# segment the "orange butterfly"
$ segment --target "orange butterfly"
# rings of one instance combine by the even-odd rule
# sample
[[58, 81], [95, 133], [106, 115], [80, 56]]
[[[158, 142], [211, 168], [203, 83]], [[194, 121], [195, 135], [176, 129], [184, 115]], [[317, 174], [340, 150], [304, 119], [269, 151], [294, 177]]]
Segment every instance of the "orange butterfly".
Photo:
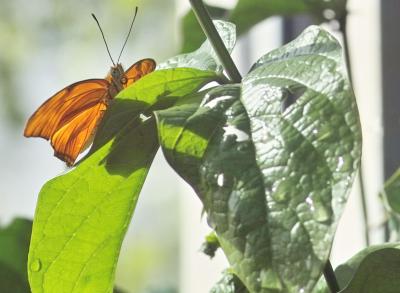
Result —
[[[126, 39], [119, 56], [116, 65], [113, 61], [106, 42], [105, 42], [107, 50], [113, 64], [110, 71], [105, 79], [91, 79], [80, 81], [70, 85], [58, 92], [43, 103], [29, 119], [24, 132], [24, 137], [41, 137], [51, 141], [55, 156], [64, 161], [68, 166], [72, 166], [80, 153], [86, 149], [91, 143], [93, 139], [97, 128], [110, 102], [116, 95], [120, 91], [150, 72], [154, 71], [156, 64], [153, 59], [144, 59], [137, 62], [131, 66], [128, 70], [124, 71], [122, 65], [118, 63], [120, 57], [128, 39], [137, 11], [136, 7], [135, 15], [132, 22]], [[98, 25], [104, 40], [105, 38], [100, 26], [95, 16], [92, 14]]]

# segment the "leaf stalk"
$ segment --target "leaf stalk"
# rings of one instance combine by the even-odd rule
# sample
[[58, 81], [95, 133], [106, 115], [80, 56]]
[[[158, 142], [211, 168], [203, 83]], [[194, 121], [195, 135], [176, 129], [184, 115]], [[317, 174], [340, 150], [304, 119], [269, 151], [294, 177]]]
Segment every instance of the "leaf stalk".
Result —
[[329, 260], [329, 258], [324, 268], [323, 273], [326, 281], [329, 288], [332, 293], [336, 293], [340, 291], [339, 285], [337, 280], [332, 266]]

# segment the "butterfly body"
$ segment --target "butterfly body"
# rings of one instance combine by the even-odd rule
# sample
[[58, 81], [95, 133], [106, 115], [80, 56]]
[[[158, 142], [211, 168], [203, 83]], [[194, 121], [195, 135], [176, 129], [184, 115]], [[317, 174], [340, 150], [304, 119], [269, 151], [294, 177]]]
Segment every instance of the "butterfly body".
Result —
[[125, 87], [128, 81], [123, 68], [121, 64], [117, 64], [117, 65], [111, 67], [111, 68], [106, 78], [110, 83], [109, 94], [113, 97]]
[[73, 165], [79, 154], [87, 147], [91, 144], [93, 138], [97, 128], [111, 100], [122, 90], [145, 75], [151, 72], [155, 69], [155, 61], [152, 59], [143, 59], [132, 65], [128, 70], [124, 71], [122, 65], [119, 63], [112, 67], [109, 73], [105, 79], [90, 79], [77, 82], [68, 86], [55, 94], [42, 104], [28, 120], [24, 133], [25, 137], [40, 137], [51, 141], [55, 156], [66, 162], [69, 166]]

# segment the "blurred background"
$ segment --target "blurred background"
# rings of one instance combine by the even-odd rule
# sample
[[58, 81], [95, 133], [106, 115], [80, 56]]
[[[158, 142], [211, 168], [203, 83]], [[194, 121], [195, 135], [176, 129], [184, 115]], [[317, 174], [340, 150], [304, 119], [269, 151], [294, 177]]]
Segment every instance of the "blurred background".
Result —
[[[127, 0], [104, 1], [94, 0], [33, 0], [0, 1], [0, 225], [6, 225], [15, 217], [33, 218], [38, 192], [45, 182], [65, 170], [65, 165], [55, 158], [49, 143], [41, 139], [27, 139], [23, 137], [23, 130], [27, 119], [41, 103], [61, 88], [79, 80], [105, 77], [111, 65], [102, 38], [90, 14], [95, 13], [101, 23], [113, 56], [117, 56], [124, 40], [135, 6], [139, 6], [139, 13], [130, 39], [121, 58], [122, 64], [128, 67], [140, 58], [152, 57], [159, 62], [180, 52], [182, 43], [181, 17], [190, 9], [188, 0], [141, 1]], [[170, 169], [159, 152], [153, 165], [139, 200], [133, 220], [124, 243], [117, 269], [116, 285], [127, 292], [140, 293], [206, 293], [220, 277], [220, 273], [226, 266], [226, 261], [220, 251], [212, 261], [199, 251], [205, 235], [211, 232], [201, 215], [201, 205], [194, 192]], [[364, 140], [363, 161], [363, 173], [365, 178], [368, 210], [370, 215], [371, 243], [381, 242], [383, 238], [381, 226], [384, 218], [378, 196], [384, 180], [399, 166], [399, 143], [394, 132], [398, 130], [400, 107], [398, 75], [400, 46], [395, 27], [400, 20], [400, 2], [396, 0], [348, 0], [348, 32], [354, 78], [354, 86], [361, 114]], [[261, 22], [240, 37], [233, 56], [241, 72], [246, 73], [252, 63], [265, 53], [296, 37], [313, 20], [305, 15], [292, 17], [273, 16]], [[356, 184], [339, 227], [332, 253], [333, 266], [343, 262], [365, 246], [361, 205]], [[206, 3], [230, 9], [235, 6], [237, 0], [214, 0]], [[327, 28], [341, 38], [340, 34], [334, 31], [335, 25], [331, 23]]]

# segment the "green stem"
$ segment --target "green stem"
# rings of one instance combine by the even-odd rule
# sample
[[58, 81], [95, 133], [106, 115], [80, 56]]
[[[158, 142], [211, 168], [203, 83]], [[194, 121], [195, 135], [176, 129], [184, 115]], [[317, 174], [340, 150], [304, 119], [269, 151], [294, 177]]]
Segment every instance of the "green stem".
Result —
[[340, 291], [339, 285], [337, 280], [332, 266], [329, 260], [328, 258], [328, 260], [324, 268], [324, 269], [323, 273], [326, 281], [329, 288], [332, 293], [335, 293]]
[[[365, 186], [363, 178], [362, 164], [361, 163], [358, 172], [358, 182], [360, 190], [360, 194], [362, 207], [364, 226], [364, 237], [366, 246], [369, 246], [370, 242], [369, 231], [369, 217], [366, 198]], [[340, 24], [340, 28], [343, 38], [343, 43], [344, 51], [349, 79], [351, 84], [353, 84], [353, 78], [352, 69], [350, 61], [350, 54], [347, 29], [347, 13], [339, 20]]]
[[211, 44], [231, 81], [236, 83], [240, 83], [242, 78], [239, 72], [221, 38], [213, 23], [209, 14], [202, 0], [189, 0], [195, 15], [203, 30]]

